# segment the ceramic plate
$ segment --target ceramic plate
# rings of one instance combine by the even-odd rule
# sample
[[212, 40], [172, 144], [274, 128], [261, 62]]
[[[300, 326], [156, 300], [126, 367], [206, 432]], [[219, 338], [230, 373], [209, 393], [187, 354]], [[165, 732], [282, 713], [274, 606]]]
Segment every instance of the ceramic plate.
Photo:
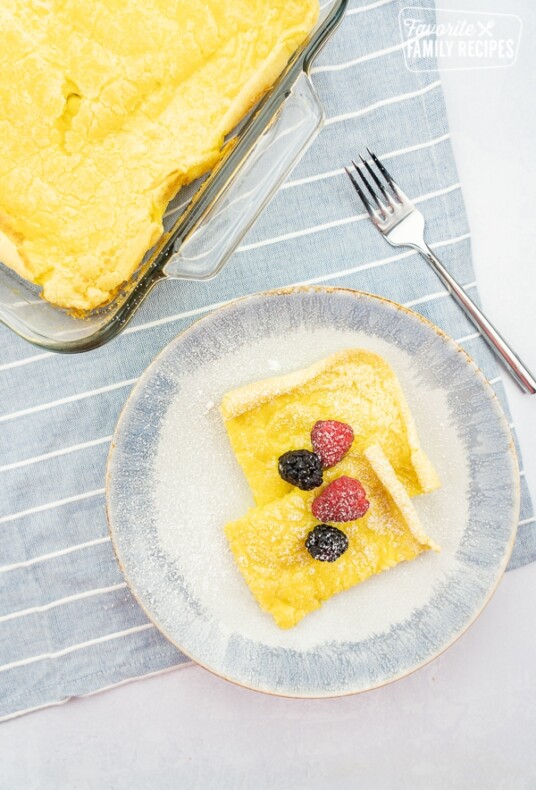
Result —
[[[440, 654], [473, 622], [496, 588], [511, 553], [519, 509], [518, 469], [510, 431], [494, 393], [469, 357], [449, 338], [418, 315], [391, 302], [355, 291], [323, 288], [304, 288], [263, 294], [234, 302], [197, 322], [168, 345], [146, 371], [129, 398], [117, 426], [108, 463], [107, 506], [112, 540], [121, 566], [136, 598], [160, 631], [195, 661], [225, 678], [251, 688], [283, 695], [309, 697], [336, 696], [370, 689], [406, 675]], [[397, 373], [416, 421], [422, 444], [443, 481], [441, 490], [413, 499], [427, 533], [443, 547], [441, 553], [426, 553], [333, 598], [290, 630], [281, 630], [258, 606], [235, 565], [222, 529], [227, 521], [239, 518], [252, 503], [251, 493], [232, 453], [217, 406], [226, 390], [266, 377], [298, 369], [345, 347], [365, 347], [382, 355]]]

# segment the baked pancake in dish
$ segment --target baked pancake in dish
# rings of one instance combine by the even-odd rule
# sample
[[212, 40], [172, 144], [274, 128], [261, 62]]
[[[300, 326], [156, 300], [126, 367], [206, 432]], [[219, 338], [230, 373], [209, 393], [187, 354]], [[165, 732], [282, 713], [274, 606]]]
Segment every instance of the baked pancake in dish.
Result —
[[410, 496], [430, 492], [439, 486], [438, 476], [421, 446], [415, 425], [403, 392], [394, 372], [382, 357], [365, 349], [348, 349], [336, 353], [303, 370], [253, 383], [227, 393], [222, 400], [220, 408], [234, 452], [252, 490], [257, 504], [264, 505], [287, 494], [293, 487], [278, 474], [278, 458], [287, 450], [311, 449], [311, 428], [319, 420], [336, 420], [351, 426], [354, 436], [351, 453], [361, 452], [371, 444], [378, 443]]
[[325, 482], [329, 483], [343, 475], [360, 480], [366, 491], [371, 505], [363, 517], [343, 525], [348, 541], [348, 549], [335, 562], [319, 562], [310, 555], [305, 547], [306, 537], [318, 522], [312, 512], [312, 503], [322, 489], [303, 491], [295, 488], [289, 493], [265, 506], [252, 508], [244, 517], [226, 525], [225, 532], [238, 567], [254, 596], [263, 610], [270, 613], [280, 628], [292, 628], [307, 614], [317, 609], [330, 597], [404, 561], [412, 560], [424, 551], [438, 548], [421, 527], [417, 514], [404, 486], [400, 482], [380, 445], [372, 445], [359, 454], [348, 456], [325, 474]]
[[319, 0], [153, 0], [150, 4], [118, 0], [96, 0], [90, 4], [71, 0], [2, 0], [0, 13], [3, 44], [0, 55], [0, 259], [24, 278], [41, 287], [45, 300], [65, 308], [86, 312], [109, 302], [131, 275], [162, 232], [162, 215], [168, 202], [178, 189], [210, 169], [219, 157], [225, 136], [277, 78], [290, 57], [316, 24]]

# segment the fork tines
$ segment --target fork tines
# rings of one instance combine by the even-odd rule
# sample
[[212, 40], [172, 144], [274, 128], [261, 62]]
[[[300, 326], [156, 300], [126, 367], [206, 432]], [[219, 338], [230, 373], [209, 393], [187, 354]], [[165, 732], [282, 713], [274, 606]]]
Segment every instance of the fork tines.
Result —
[[[350, 168], [344, 167], [367, 212], [373, 220], [384, 219], [388, 218], [397, 207], [408, 200], [387, 170], [377, 155], [367, 147], [367, 151], [372, 161], [385, 181], [385, 185], [375, 171], [370, 162], [360, 155], [360, 164], [352, 160], [353, 169], [362, 182], [362, 187]], [[377, 208], [373, 207], [364, 190], [369, 193]]]

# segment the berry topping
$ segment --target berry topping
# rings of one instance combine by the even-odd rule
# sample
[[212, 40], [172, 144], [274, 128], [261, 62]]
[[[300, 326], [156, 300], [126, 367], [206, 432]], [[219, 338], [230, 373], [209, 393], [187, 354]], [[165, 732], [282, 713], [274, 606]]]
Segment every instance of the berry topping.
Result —
[[320, 456], [324, 468], [330, 468], [340, 461], [348, 451], [353, 442], [354, 436], [352, 428], [347, 424], [333, 420], [317, 421], [314, 426], [311, 432], [312, 445], [315, 452]]
[[316, 518], [323, 521], [339, 522], [346, 522], [355, 520], [364, 516], [368, 509], [370, 504], [366, 497], [366, 492], [358, 480], [346, 476], [342, 476], [329, 484], [320, 495], [315, 498], [312, 505], [312, 512]]
[[323, 481], [322, 463], [320, 458], [316, 453], [306, 450], [297, 450], [284, 453], [279, 459], [278, 464], [279, 473], [283, 480], [292, 484], [303, 490], [311, 490], [321, 485]]
[[339, 558], [348, 548], [348, 539], [345, 533], [335, 527], [325, 524], [321, 524], [314, 527], [312, 531], [308, 533], [305, 544], [306, 547], [313, 559], [325, 562], [333, 562]]

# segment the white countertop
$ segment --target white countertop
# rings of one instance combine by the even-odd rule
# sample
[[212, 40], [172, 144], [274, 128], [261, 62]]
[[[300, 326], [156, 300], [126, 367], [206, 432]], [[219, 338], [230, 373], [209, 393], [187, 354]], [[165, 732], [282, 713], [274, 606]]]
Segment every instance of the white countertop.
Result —
[[[432, 664], [402, 681], [360, 696], [318, 701], [284, 700], [244, 690], [191, 666], [1, 724], [0, 751], [0, 787], [12, 790], [85, 789], [249, 788], [253, 789], [388, 788], [420, 790], [485, 788], [523, 790], [536, 787], [536, 630], [534, 626], [536, 563], [507, 574], [488, 607], [466, 635]], [[452, 72], [443, 75], [454, 147], [473, 235], [474, 260], [485, 311], [534, 371], [536, 367], [536, 265], [534, 249], [534, 220], [523, 220], [524, 207], [536, 206], [536, 173], [533, 138], [536, 116], [532, 81], [536, 58], [529, 42], [536, 15], [528, 0], [501, 2], [476, 0], [462, 3], [465, 8], [519, 13], [525, 29], [517, 64], [504, 70]], [[524, 395], [504, 376], [523, 454], [527, 480], [536, 500], [536, 399]], [[459, 4], [445, 0], [437, 4], [455, 9]]]

